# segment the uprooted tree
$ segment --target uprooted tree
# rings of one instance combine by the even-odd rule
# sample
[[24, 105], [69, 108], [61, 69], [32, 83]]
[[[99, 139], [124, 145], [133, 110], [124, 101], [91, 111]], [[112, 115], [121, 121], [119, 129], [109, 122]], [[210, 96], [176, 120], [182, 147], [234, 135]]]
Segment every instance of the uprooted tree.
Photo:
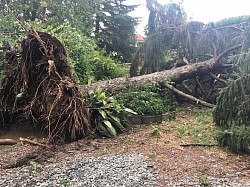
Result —
[[[38, 124], [42, 124], [44, 129], [48, 132], [49, 138], [51, 141], [56, 135], [64, 139], [68, 136], [73, 139], [83, 138], [88, 132], [90, 128], [89, 114], [81, 95], [71, 74], [71, 68], [67, 61], [66, 52], [64, 46], [55, 38], [45, 33], [36, 32], [35, 30], [31, 30], [27, 38], [22, 43], [22, 54], [17, 50], [12, 50], [6, 54], [6, 59], [7, 65], [2, 82], [2, 88], [0, 92], [2, 112], [9, 113], [13, 116], [21, 117], [25, 120], [29, 120]], [[22, 122], [19, 118], [19, 123], [23, 123]]]

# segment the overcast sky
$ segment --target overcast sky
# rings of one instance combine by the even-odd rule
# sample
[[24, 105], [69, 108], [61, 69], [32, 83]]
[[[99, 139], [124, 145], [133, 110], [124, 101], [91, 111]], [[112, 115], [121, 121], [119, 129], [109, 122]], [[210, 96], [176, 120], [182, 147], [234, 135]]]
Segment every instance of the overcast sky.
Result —
[[[206, 23], [213, 21], [217, 21], [221, 19], [231, 17], [245, 15], [250, 15], [250, 0], [183, 0], [184, 11], [185, 10], [186, 11], [189, 18], [192, 17], [192, 20], [199, 21]], [[147, 23], [148, 16], [148, 12], [145, 5], [146, 4], [146, 0], [128, 0], [126, 1], [130, 4], [141, 4], [141, 6], [137, 8], [136, 12], [131, 13], [132, 16], [141, 17], [141, 24], [138, 26], [137, 31], [138, 33], [143, 35], [144, 28]], [[170, 0], [158, 0], [158, 2], [162, 4], [166, 4], [170, 2]], [[173, 1], [178, 3], [178, 0]]]

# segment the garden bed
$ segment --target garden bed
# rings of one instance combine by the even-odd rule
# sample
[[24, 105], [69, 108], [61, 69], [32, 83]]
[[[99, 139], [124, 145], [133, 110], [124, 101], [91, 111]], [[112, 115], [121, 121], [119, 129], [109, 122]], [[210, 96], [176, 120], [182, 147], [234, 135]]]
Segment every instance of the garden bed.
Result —
[[139, 125], [144, 124], [161, 123], [163, 121], [169, 120], [170, 117], [169, 114], [163, 114], [159, 115], [137, 115], [129, 116], [128, 119], [131, 125]]

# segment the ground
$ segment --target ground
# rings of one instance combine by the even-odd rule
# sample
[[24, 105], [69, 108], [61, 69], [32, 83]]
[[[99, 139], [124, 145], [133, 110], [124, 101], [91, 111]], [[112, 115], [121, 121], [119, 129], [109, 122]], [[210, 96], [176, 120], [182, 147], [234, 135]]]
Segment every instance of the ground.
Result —
[[152, 162], [152, 166], [159, 175], [159, 183], [165, 187], [166, 175], [174, 181], [178, 181], [189, 176], [198, 180], [204, 184], [209, 183], [208, 178], [222, 178], [224, 177], [236, 179], [238, 183], [244, 184], [249, 183], [250, 169], [250, 159], [249, 155], [239, 154], [234, 154], [225, 148], [217, 147], [215, 137], [217, 129], [212, 122], [211, 110], [190, 106], [182, 109], [177, 113], [175, 119], [157, 124], [134, 126], [127, 132], [114, 139], [108, 139], [104, 138], [94, 139], [90, 138], [60, 146], [55, 146], [52, 151], [50, 150], [45, 151], [43, 148], [29, 145], [17, 145], [0, 149], [0, 171], [3, 175], [9, 168], [40, 162], [46, 163], [55, 162], [59, 162], [67, 158], [83, 156], [97, 156], [115, 154], [126, 152], [141, 153], [148, 157]]

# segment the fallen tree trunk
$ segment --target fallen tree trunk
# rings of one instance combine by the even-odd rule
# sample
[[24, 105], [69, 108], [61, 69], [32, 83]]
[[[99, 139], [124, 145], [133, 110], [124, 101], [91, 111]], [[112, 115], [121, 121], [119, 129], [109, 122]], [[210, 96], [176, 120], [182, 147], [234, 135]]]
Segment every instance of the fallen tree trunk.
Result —
[[184, 66], [178, 67], [168, 70], [157, 72], [150, 74], [128, 78], [118, 78], [114, 79], [95, 83], [90, 86], [84, 85], [80, 86], [81, 91], [95, 90], [99, 87], [106, 92], [111, 92], [132, 89], [136, 89], [144, 87], [145, 85], [149, 85], [157, 83], [171, 82], [180, 83], [184, 80], [199, 75], [210, 74], [216, 71], [225, 69], [233, 66], [230, 64], [226, 64], [219, 61], [230, 52], [242, 47], [242, 44], [238, 44], [226, 49], [220, 54], [206, 61], [201, 62], [192, 64], [188, 64]]
[[175, 68], [168, 70], [157, 72], [150, 74], [135, 77], [129, 78], [118, 78], [110, 80], [98, 82], [93, 84], [90, 86], [84, 85], [80, 86], [81, 91], [91, 90], [95, 90], [99, 87], [103, 89], [103, 91], [110, 92], [132, 89], [142, 88], [146, 85], [148, 85], [158, 83], [170, 82], [181, 83], [182, 81], [187, 79], [196, 75], [208, 74], [209, 73], [221, 69], [219, 68], [224, 68], [222, 63], [217, 63], [217, 61], [213, 58], [206, 61], [198, 63], [186, 65], [184, 66]]

